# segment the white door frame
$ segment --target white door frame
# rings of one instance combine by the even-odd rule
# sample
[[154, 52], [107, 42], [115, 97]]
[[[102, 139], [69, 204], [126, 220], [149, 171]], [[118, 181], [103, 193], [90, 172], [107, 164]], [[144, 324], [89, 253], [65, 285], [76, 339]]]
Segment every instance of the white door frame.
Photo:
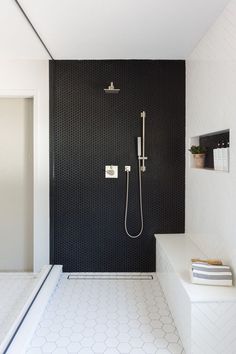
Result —
[[38, 270], [37, 263], [39, 249], [36, 248], [37, 241], [35, 240], [40, 239], [40, 232], [37, 228], [38, 223], [37, 212], [38, 199], [40, 196], [40, 189], [38, 186], [38, 161], [39, 157], [38, 136], [37, 132], [38, 130], [38, 94], [37, 90], [18, 90], [12, 89], [14, 90], [0, 90], [0, 98], [29, 98], [33, 99], [33, 271]]

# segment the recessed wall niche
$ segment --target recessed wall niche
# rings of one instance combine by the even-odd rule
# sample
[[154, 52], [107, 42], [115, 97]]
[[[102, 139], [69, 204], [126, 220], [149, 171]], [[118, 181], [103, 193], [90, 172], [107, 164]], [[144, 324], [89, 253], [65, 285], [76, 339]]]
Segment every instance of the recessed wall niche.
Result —
[[[204, 169], [225, 172], [229, 172], [229, 155], [230, 149], [229, 151], [230, 145], [230, 129], [225, 129], [227, 130], [223, 130], [202, 135], [193, 137], [190, 138], [190, 146], [195, 145], [199, 145], [206, 148], [205, 166]], [[228, 148], [227, 155], [228, 163], [226, 168], [225, 164], [223, 168], [216, 165], [216, 158], [214, 164], [214, 149], [218, 148], [220, 153], [225, 153], [226, 151], [220, 149]], [[194, 159], [191, 153], [190, 160], [190, 167], [193, 168], [195, 167], [194, 163]], [[222, 154], [223, 156], [227, 154]]]

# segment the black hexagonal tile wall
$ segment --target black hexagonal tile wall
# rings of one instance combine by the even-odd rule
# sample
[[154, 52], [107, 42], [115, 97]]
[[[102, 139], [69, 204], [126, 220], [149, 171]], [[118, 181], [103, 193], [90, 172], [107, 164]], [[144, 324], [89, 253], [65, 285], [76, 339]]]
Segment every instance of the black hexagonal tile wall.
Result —
[[[50, 63], [50, 146], [51, 188], [50, 192], [51, 214], [51, 262], [64, 265], [64, 271], [121, 272], [125, 271], [146, 272], [155, 270], [155, 244], [154, 233], [184, 233], [185, 142], [185, 61], [115, 60], [90, 61], [54, 61]], [[130, 204], [128, 216], [128, 225], [130, 232], [135, 233], [139, 228], [137, 152], [136, 151], [136, 137], [141, 135], [141, 122], [140, 113], [143, 109], [147, 112], [146, 127], [146, 137], [147, 171], [142, 174], [143, 184], [144, 231], [141, 237], [135, 240], [129, 239], [124, 230], [124, 216], [126, 177], [124, 170], [124, 165], [132, 165], [130, 177]], [[104, 179], [104, 165], [119, 165], [119, 179]], [[103, 90], [112, 80], [121, 93], [115, 95], [105, 94]]]

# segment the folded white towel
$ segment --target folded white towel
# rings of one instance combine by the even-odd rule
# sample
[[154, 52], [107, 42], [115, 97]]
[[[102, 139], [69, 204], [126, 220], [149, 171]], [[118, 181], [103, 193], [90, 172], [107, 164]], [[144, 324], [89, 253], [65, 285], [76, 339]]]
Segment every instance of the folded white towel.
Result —
[[231, 269], [230, 266], [224, 265], [213, 265], [207, 264], [205, 263], [195, 262], [193, 263], [192, 264], [192, 268], [197, 269], [207, 269], [209, 271], [217, 271], [217, 272], [230, 270]]
[[193, 263], [192, 264], [191, 275], [191, 279], [192, 283], [197, 284], [211, 285], [222, 286], [232, 286], [232, 278], [233, 280], [231, 268], [228, 266], [217, 266], [205, 264], [199, 262], [195, 262]]

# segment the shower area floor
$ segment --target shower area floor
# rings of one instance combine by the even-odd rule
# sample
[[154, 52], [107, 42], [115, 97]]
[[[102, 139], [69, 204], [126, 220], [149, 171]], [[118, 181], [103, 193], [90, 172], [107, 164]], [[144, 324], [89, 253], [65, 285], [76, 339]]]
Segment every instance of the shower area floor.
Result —
[[[68, 279], [69, 273], [63, 273], [32, 338], [26, 353], [31, 354], [53, 353], [60, 354], [74, 353], [89, 354], [97, 353], [114, 354], [128, 353], [135, 354], [155, 353], [160, 354], [177, 354], [185, 353], [165, 298], [155, 274], [153, 274], [153, 280], [145, 278], [144, 273], [140, 274], [140, 279], [134, 278], [138, 273], [130, 274], [126, 273], [124, 278], [118, 278], [111, 273], [108, 280], [103, 273], [98, 279], [92, 273], [88, 278], [88, 274], [79, 273], [80, 279]], [[76, 273], [72, 273], [73, 278]]]
[[36, 284], [38, 280], [39, 275], [34, 273], [0, 273], [0, 345], [5, 338], [14, 322], [21, 312], [24, 306]]

